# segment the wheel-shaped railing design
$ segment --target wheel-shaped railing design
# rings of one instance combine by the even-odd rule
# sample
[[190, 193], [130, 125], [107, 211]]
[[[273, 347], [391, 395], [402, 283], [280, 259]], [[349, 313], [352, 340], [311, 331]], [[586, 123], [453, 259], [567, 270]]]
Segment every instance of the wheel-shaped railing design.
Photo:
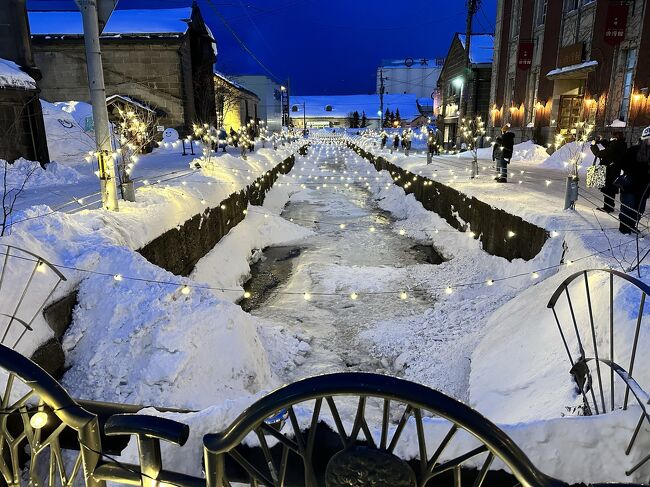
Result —
[[[644, 423], [650, 427], [650, 397], [633, 377], [639, 349], [643, 349], [641, 342], [646, 298], [650, 291], [650, 286], [627, 274], [611, 269], [590, 269], [577, 272], [568, 277], [555, 291], [547, 305], [552, 311], [570, 364], [570, 373], [582, 398], [584, 415], [604, 414], [619, 409], [627, 409], [631, 400], [640, 407], [640, 416], [635, 429], [625, 449], [626, 454], [630, 453]], [[628, 293], [630, 299], [638, 300], [638, 308], [635, 303], [634, 314], [625, 320], [616, 320], [615, 294]], [[650, 455], [646, 455], [625, 474], [630, 475], [650, 460]], [[594, 283], [590, 284], [590, 277], [598, 279], [602, 275], [608, 280], [594, 291]]]
[[[539, 471], [519, 448], [504, 432], [471, 408], [435, 390], [395, 377], [364, 373], [338, 373], [306, 379], [286, 386], [268, 395], [251, 406], [224, 431], [204, 436], [206, 480], [209, 487], [223, 487], [238, 482], [254, 485], [283, 486], [287, 485], [322, 486], [431, 486], [443, 475], [450, 475], [453, 485], [460, 486], [469, 468], [476, 487], [483, 485], [491, 466], [509, 469], [515, 479], [510, 485], [547, 487], [565, 485]], [[331, 430], [339, 443], [331, 447], [323, 447], [324, 430]], [[261, 455], [254, 459], [250, 446], [260, 447]], [[287, 417], [278, 423], [278, 413]]]

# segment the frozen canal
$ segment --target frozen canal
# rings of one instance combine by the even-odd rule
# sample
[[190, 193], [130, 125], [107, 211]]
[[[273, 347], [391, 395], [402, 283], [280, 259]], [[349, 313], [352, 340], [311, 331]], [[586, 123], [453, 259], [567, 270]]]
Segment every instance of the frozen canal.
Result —
[[[339, 371], [373, 371], [399, 374], [401, 367], [392, 359], [373, 355], [361, 334], [372, 331], [375, 322], [422, 313], [434, 303], [427, 297], [407, 292], [411, 286], [408, 266], [433, 266], [441, 260], [429, 242], [415, 240], [394, 231], [394, 219], [378, 207], [362, 178], [374, 179], [378, 174], [366, 163], [352, 160], [351, 152], [329, 146], [317, 146], [307, 159], [298, 159], [294, 172], [301, 175], [307, 189], [293, 196], [282, 214], [284, 218], [312, 229], [315, 234], [294, 247], [268, 248], [263, 260], [253, 267], [253, 277], [246, 286], [256, 298], [242, 305], [256, 316], [293, 326], [311, 340], [312, 349], [303, 363], [283, 379], [290, 381], [316, 374]], [[354, 284], [366, 277], [375, 280], [378, 286], [387, 285], [406, 294], [366, 294]], [[340, 293], [335, 296], [320, 293]], [[395, 280], [394, 274], [402, 274]]]

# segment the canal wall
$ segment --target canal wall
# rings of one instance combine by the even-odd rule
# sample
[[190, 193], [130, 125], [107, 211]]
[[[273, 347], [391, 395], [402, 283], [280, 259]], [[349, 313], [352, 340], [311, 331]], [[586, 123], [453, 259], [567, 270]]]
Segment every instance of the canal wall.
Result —
[[[266, 195], [273, 186], [279, 175], [289, 173], [294, 165], [296, 156], [291, 156], [252, 182], [245, 188], [228, 196], [215, 207], [206, 208], [204, 212], [194, 216], [181, 225], [167, 231], [136, 251], [152, 263], [177, 275], [188, 276], [192, 271], [198, 261], [203, 257], [233, 228], [244, 219], [245, 215], [243, 211], [249, 204], [258, 206], [263, 204]], [[43, 313], [45, 320], [53, 331], [55, 335], [35, 351], [31, 359], [55, 377], [60, 377], [64, 371], [64, 363], [65, 359], [61, 343], [62, 338], [72, 321], [73, 310], [78, 303], [76, 290], [44, 308]], [[307, 145], [298, 150], [301, 155], [306, 152]]]
[[[398, 166], [379, 156], [375, 156], [352, 143], [348, 142], [350, 148], [373, 164], [378, 171], [387, 170], [393, 175], [393, 183], [401, 187], [408, 194], [412, 194], [427, 210], [435, 212], [451, 226], [461, 231], [471, 230], [481, 242], [483, 250], [492, 255], [503, 257], [509, 260], [518, 259], [529, 260], [534, 258], [541, 250], [549, 236], [548, 231], [517, 216], [490, 205], [476, 198], [465, 194], [438, 182], [413, 173]], [[526, 238], [509, 238], [509, 232], [520, 235]], [[410, 183], [406, 188], [406, 183]]]

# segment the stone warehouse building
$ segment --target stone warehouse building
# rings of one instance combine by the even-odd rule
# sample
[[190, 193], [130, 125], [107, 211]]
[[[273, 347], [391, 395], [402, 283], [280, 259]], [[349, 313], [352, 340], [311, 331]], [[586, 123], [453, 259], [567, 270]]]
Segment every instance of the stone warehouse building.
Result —
[[42, 112], [36, 80], [40, 80], [40, 73], [35, 65], [31, 49], [29, 28], [26, 11], [25, 0], [6, 0], [0, 9], [0, 158], [11, 162], [20, 157], [45, 163], [49, 162], [49, 158]]
[[[216, 114], [213, 73], [213, 66], [216, 60], [216, 44], [211, 32], [204, 22], [196, 2], [192, 7], [154, 10], [117, 10], [113, 12], [101, 36], [101, 46], [107, 96], [119, 95], [138, 100], [161, 113], [160, 125], [174, 127], [186, 133], [194, 122], [215, 122]], [[78, 11], [29, 11], [35, 62], [43, 74], [40, 84], [43, 98], [49, 101], [89, 101], [89, 95], [81, 16]]]
[[635, 139], [640, 129], [650, 123], [648, 93], [650, 82], [650, 64], [647, 60], [650, 49], [650, 17], [647, 0], [498, 0], [496, 25], [495, 66], [492, 75], [490, 124], [496, 129], [508, 121], [522, 138], [534, 136], [538, 143], [551, 144], [559, 132], [569, 141], [576, 125], [583, 122], [596, 124], [596, 132], [607, 134], [613, 126], [626, 127], [629, 139]]
[[260, 118], [260, 112], [259, 108], [260, 98], [256, 94], [235, 81], [216, 71], [215, 72], [214, 78], [215, 88], [215, 97], [217, 116], [217, 127], [230, 131], [231, 128], [236, 131], [242, 126], [251, 121], [255, 122], [259, 122]]
[[485, 121], [488, 117], [490, 97], [490, 85], [492, 73], [494, 38], [493, 34], [472, 34], [470, 44], [469, 60], [470, 64], [470, 73], [466, 73], [466, 48], [465, 35], [456, 33], [452, 41], [439, 78], [438, 87], [441, 101], [437, 113], [438, 126], [443, 132], [445, 143], [449, 145], [456, 143], [459, 121], [464, 117], [471, 118], [480, 115]]

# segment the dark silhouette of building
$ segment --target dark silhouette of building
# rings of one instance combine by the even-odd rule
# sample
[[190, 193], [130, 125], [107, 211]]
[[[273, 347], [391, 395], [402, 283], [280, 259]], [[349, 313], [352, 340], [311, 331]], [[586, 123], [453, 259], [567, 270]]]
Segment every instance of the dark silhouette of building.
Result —
[[0, 9], [0, 158], [11, 162], [21, 157], [46, 164], [49, 160], [46, 137], [37, 83], [42, 77], [34, 62], [32, 52], [25, 0], [4, 0]]

